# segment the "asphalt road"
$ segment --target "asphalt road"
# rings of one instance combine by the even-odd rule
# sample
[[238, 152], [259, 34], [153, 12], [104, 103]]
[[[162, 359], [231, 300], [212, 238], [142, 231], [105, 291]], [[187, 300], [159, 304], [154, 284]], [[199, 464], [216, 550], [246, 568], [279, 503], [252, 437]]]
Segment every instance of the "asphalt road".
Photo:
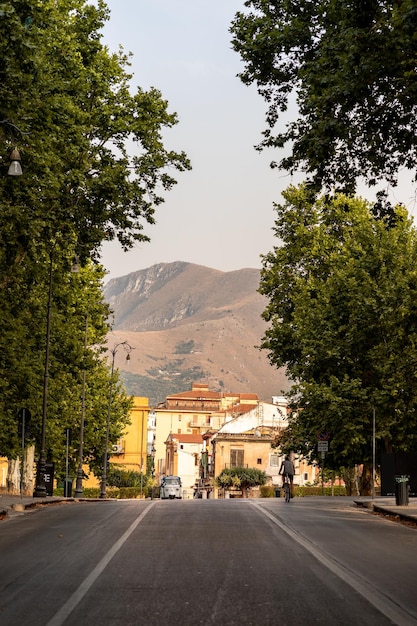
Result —
[[356, 508], [345, 498], [298, 498], [287, 504], [281, 499], [237, 500], [131, 501], [74, 502], [47, 507], [0, 524], [0, 626], [66, 626], [201, 625], [350, 625], [383, 626], [387, 624], [417, 625], [417, 530], [401, 526]]

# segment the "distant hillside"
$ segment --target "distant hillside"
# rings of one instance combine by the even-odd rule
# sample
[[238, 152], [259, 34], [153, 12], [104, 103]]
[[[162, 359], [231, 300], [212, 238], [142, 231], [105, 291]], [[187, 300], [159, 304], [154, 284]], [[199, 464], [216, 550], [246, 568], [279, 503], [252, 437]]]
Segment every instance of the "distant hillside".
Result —
[[110, 281], [105, 287], [104, 294], [114, 313], [114, 331], [109, 339], [109, 347], [120, 341], [127, 340], [134, 349], [127, 372], [122, 358], [116, 365], [123, 370], [123, 379], [130, 394], [149, 396], [152, 405], [162, 401], [167, 395], [189, 389], [192, 382], [206, 381], [213, 390], [235, 392], [255, 392], [264, 401], [290, 387], [283, 371], [271, 367], [264, 351], [257, 349], [267, 325], [260, 316], [267, 302], [257, 291], [261, 272], [255, 269], [243, 269], [231, 272], [224, 272], [185, 262], [176, 262], [167, 264], [159, 264]]

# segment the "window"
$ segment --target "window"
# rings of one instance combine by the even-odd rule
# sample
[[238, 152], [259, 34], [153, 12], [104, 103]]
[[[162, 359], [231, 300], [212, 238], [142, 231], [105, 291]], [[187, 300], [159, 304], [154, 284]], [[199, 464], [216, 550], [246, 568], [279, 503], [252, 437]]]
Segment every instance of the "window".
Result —
[[262, 465], [262, 460], [263, 459], [259, 458], [258, 457], [257, 462], [258, 465]]
[[242, 449], [231, 449], [230, 452], [230, 466], [231, 468], [238, 467], [243, 467], [244, 463], [244, 450]]
[[279, 464], [279, 455], [275, 454], [271, 454], [270, 457], [270, 466], [275, 467], [277, 467]]

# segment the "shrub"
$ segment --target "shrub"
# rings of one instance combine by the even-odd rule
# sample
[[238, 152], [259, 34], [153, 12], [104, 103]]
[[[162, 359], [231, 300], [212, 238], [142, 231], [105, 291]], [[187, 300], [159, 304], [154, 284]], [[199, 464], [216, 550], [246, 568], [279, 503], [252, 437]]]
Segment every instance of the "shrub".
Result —
[[270, 485], [261, 485], [260, 488], [260, 497], [264, 498], [268, 498], [275, 497], [275, 490], [274, 486]]

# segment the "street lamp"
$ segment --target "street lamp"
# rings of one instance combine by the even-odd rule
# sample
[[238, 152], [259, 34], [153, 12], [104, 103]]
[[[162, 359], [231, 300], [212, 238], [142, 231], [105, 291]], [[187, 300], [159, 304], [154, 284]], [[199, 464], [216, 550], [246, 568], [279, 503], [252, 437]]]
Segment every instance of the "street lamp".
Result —
[[41, 443], [40, 454], [37, 469], [35, 488], [33, 494], [33, 498], [37, 497], [44, 498], [47, 494], [45, 481], [46, 465], [46, 426], [47, 416], [48, 394], [49, 370], [50, 339], [51, 325], [52, 294], [53, 284], [53, 247], [49, 253], [49, 282], [47, 308], [46, 325], [45, 352], [44, 375], [43, 391], [42, 414], [41, 437]]
[[82, 497], [83, 466], [83, 454], [84, 436], [85, 414], [85, 397], [86, 375], [86, 362], [85, 362], [87, 350], [88, 322], [88, 315], [86, 315], [85, 320], [84, 352], [84, 362], [82, 382], [81, 414], [80, 435], [79, 457], [76, 480], [76, 486], [74, 492], [74, 497]]
[[40, 455], [38, 463], [35, 488], [33, 493], [33, 497], [46, 497], [45, 475], [46, 467], [46, 428], [47, 408], [49, 369], [50, 336], [51, 320], [52, 291], [53, 265], [53, 255], [51, 250], [49, 257], [49, 284], [47, 310], [46, 325], [46, 339], [44, 371], [42, 420], [41, 433], [41, 444]]
[[17, 148], [14, 148], [11, 153], [10, 156], [10, 163], [8, 171], [8, 175], [13, 176], [21, 176], [23, 172], [22, 173], [22, 168], [20, 163], [21, 159], [20, 154]]
[[130, 353], [132, 349], [128, 341], [117, 343], [111, 351], [112, 358], [111, 367], [110, 383], [109, 394], [108, 409], [106, 427], [105, 441], [103, 457], [103, 468], [100, 493], [100, 498], [106, 498], [107, 467], [107, 459], [109, 440], [109, 436], [111, 412], [111, 407], [113, 388], [113, 381], [115, 358], [118, 348], [122, 346], [127, 353], [126, 356], [126, 361], [130, 361]]

